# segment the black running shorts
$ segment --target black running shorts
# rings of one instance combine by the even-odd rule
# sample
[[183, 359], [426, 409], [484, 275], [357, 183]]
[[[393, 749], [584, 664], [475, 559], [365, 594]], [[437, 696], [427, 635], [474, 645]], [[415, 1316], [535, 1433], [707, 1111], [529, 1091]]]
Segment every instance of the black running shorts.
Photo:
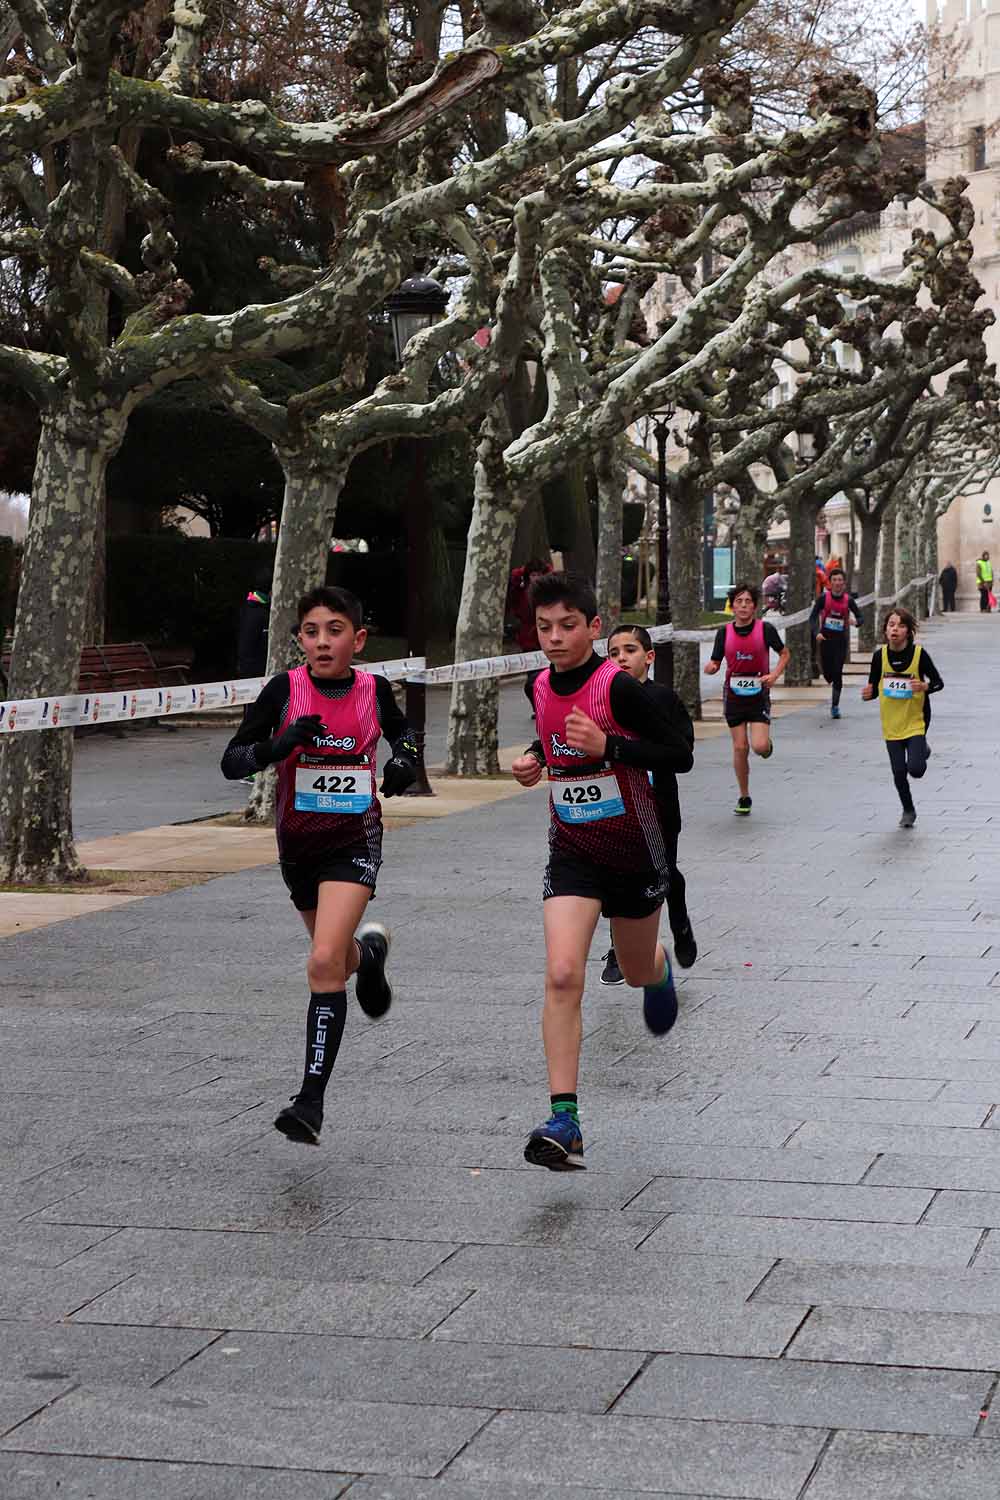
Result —
[[559, 896], [577, 896], [600, 901], [602, 917], [609, 918], [641, 919], [650, 916], [662, 906], [667, 894], [669, 879], [667, 870], [623, 871], [599, 865], [566, 851], [552, 850], [544, 876], [543, 899]]
[[766, 690], [759, 694], [755, 694], [751, 697], [742, 697], [726, 693], [724, 700], [724, 712], [727, 725], [731, 728], [741, 724], [758, 722], [769, 724], [771, 717], [771, 708], [770, 695]]
[[281, 873], [296, 909], [300, 911], [313, 911], [318, 907], [319, 884], [326, 881], [356, 884], [368, 887], [374, 897], [377, 877], [381, 862], [381, 856], [374, 857], [366, 843], [357, 843], [307, 861], [291, 861], [282, 859], [280, 863]]

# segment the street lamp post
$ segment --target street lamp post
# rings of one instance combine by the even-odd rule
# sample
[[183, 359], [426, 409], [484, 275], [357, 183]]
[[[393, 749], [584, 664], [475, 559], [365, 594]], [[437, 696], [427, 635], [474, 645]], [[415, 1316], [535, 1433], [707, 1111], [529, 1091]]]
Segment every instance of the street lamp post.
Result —
[[[667, 497], [667, 471], [666, 452], [670, 423], [676, 413], [671, 405], [654, 413], [653, 430], [657, 445], [658, 466], [657, 555], [657, 596], [656, 625], [671, 624], [671, 608], [669, 575], [670, 551]], [[656, 642], [654, 676], [656, 681], [672, 689], [674, 684], [674, 654], [672, 641]]]
[[[406, 629], [409, 655], [426, 657], [430, 542], [429, 498], [427, 493], [424, 442], [418, 439], [413, 444], [413, 463], [405, 514], [407, 562]], [[384, 302], [391, 321], [397, 361], [401, 364], [407, 343], [416, 334], [439, 320], [448, 302], [448, 292], [430, 277], [416, 275], [407, 279]], [[405, 710], [407, 722], [414, 735], [417, 753], [417, 776], [407, 795], [434, 796], [427, 775], [425, 760], [426, 721], [426, 684], [406, 681]]]

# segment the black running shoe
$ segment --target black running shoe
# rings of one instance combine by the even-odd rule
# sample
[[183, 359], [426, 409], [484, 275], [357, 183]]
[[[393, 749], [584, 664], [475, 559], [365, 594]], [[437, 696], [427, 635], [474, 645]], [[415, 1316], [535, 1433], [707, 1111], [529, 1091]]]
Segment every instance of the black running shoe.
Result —
[[605, 956], [605, 965], [600, 978], [600, 984], [607, 986], [619, 986], [624, 984], [624, 978], [617, 961], [613, 946]]
[[319, 1143], [323, 1120], [323, 1102], [304, 1098], [300, 1095], [293, 1097], [289, 1105], [280, 1111], [274, 1122], [275, 1129], [285, 1135], [288, 1139], [297, 1143], [317, 1146]]
[[749, 796], [744, 797], [740, 796], [734, 811], [737, 815], [750, 815], [752, 807], [752, 798]]
[[370, 1018], [379, 1018], [389, 1010], [393, 999], [392, 986], [385, 974], [385, 966], [391, 942], [389, 930], [379, 922], [369, 922], [361, 928], [357, 938], [360, 955], [360, 960], [356, 978], [356, 997], [363, 1012]]
[[665, 952], [665, 970], [663, 978], [658, 986], [644, 986], [644, 1019], [649, 1030], [656, 1035], [666, 1034], [675, 1024], [678, 1014], [678, 1002], [669, 957]]
[[673, 934], [674, 955], [680, 967], [687, 969], [695, 963], [698, 951], [696, 941], [689, 921], [682, 930]]
[[916, 813], [912, 810], [904, 810], [899, 821], [899, 826], [903, 828], [911, 828], [915, 825], [916, 819]]

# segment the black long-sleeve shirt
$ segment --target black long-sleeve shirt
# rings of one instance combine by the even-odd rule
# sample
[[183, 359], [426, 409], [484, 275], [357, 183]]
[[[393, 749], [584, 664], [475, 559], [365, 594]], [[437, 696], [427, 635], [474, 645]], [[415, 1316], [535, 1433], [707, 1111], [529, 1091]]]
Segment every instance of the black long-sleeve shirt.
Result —
[[[222, 754], [221, 769], [227, 779], [240, 779], [264, 768], [270, 761], [269, 749], [270, 741], [287, 713], [290, 697], [289, 675], [284, 671], [269, 680], [254, 703], [247, 707], [242, 723]], [[388, 680], [375, 673], [377, 709], [383, 735], [389, 742], [393, 755], [416, 763], [416, 749], [404, 716], [396, 703]], [[311, 676], [311, 683], [322, 696], [334, 701], [344, 697], [355, 683], [353, 668], [346, 679], [324, 680]]]
[[[653, 788], [660, 805], [662, 827], [669, 832], [680, 831], [680, 815], [676, 776], [692, 770], [694, 737], [690, 717], [677, 695], [661, 684], [640, 683], [622, 670], [612, 681], [610, 687], [610, 708], [617, 722], [635, 735], [635, 739], [617, 735], [607, 735], [606, 759], [653, 772]], [[578, 691], [604, 662], [595, 652], [586, 663], [569, 671], [559, 673], [549, 667], [549, 685], [556, 696], [569, 696]], [[526, 753], [532, 754], [544, 765], [545, 759], [540, 740], [536, 739]]]
[[[928, 684], [922, 708], [926, 727], [930, 723], [931, 708], [928, 697], [944, 688], [944, 682], [926, 649], [921, 647], [918, 676]], [[893, 673], [903, 674], [908, 671], [912, 663], [916, 645], [910, 642], [900, 652], [887, 647], [889, 664]], [[882, 647], [878, 647], [873, 653], [868, 680], [877, 695], [882, 676]]]

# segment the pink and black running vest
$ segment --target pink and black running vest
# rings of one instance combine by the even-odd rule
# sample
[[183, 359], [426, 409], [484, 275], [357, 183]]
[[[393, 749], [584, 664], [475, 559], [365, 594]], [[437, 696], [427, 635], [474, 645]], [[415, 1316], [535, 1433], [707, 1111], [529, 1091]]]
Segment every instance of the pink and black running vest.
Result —
[[727, 668], [724, 690], [725, 696], [747, 699], [756, 697], [762, 690], [759, 679], [769, 671], [770, 661], [770, 651], [765, 641], [765, 626], [763, 621], [755, 620], [748, 635], [739, 635], [732, 622], [727, 623], [725, 637], [724, 652]]
[[830, 590], [826, 588], [820, 615], [820, 629], [828, 639], [847, 639], [850, 617], [850, 607], [849, 596], [846, 591], [838, 597], [833, 595]]
[[341, 699], [328, 699], [316, 689], [305, 665], [289, 671], [290, 702], [278, 733], [302, 715], [319, 714], [327, 732], [316, 736], [314, 743], [290, 754], [277, 768], [277, 839], [280, 858], [290, 861], [308, 861], [353, 844], [365, 843], [373, 859], [379, 859], [381, 840], [381, 810], [375, 786], [376, 750], [381, 732], [374, 675], [355, 668], [353, 686]]
[[570, 748], [566, 741], [566, 719], [575, 706], [588, 715], [605, 733], [631, 739], [638, 737], [618, 723], [611, 710], [610, 688], [621, 669], [609, 661], [602, 664], [576, 693], [563, 696], [553, 692], [547, 670], [536, 679], [533, 691], [537, 727], [550, 776], [550, 847], [575, 853], [591, 861], [617, 869], [633, 871], [660, 871], [666, 866], [666, 853], [653, 790], [646, 770], [605, 761], [596, 763], [583, 753]]

